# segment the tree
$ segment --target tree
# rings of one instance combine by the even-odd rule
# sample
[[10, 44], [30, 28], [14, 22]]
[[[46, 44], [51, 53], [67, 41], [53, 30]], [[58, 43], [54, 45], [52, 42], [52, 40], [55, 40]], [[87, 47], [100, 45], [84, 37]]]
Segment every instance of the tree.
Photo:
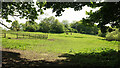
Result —
[[[69, 7], [74, 8], [75, 11], [81, 10], [83, 6], [87, 5], [89, 7], [93, 8], [100, 7], [100, 10], [94, 12], [90, 11], [92, 12], [88, 12], [88, 15], [90, 15], [89, 17], [85, 19], [83, 17], [84, 22], [89, 24], [90, 25], [94, 25], [94, 23], [98, 23], [98, 27], [101, 29], [102, 33], [106, 33], [107, 27], [104, 25], [109, 24], [111, 24], [112, 27], [116, 27], [120, 28], [120, 18], [119, 20], [120, 14], [120, 2], [98, 2], [100, 3], [93, 2], [89, 3], [91, 2], [82, 2], [84, 3], [76, 2], [65, 2], [67, 3], [61, 2], [56, 2], [58, 3], [52, 2], [54, 3], [47, 3], [45, 6], [45, 7], [50, 8], [52, 5], [53, 11], [54, 12], [56, 12], [56, 16], [61, 16], [62, 14], [60, 13], [66, 11], [62, 8], [67, 8]], [[113, 10], [115, 11], [112, 11]]]
[[102, 32], [102, 33], [106, 33], [108, 28], [104, 25], [110, 24], [113, 28], [114, 27], [120, 28], [120, 18], [119, 20], [120, 14], [120, 2], [106, 2], [102, 3], [95, 4], [96, 6], [97, 7], [102, 7], [97, 11], [94, 12], [90, 11], [92, 12], [87, 12], [88, 15], [91, 15], [85, 19], [83, 19], [85, 23], [92, 24], [97, 22], [98, 23], [98, 27], [100, 27], [100, 28]]
[[[43, 8], [42, 8], [45, 3], [43, 2], [42, 2], [38, 5], [40, 6], [38, 10], [36, 8], [34, 5], [34, 2], [2, 2], [2, 17], [4, 20], [5, 18], [7, 22], [12, 22], [12, 21], [8, 19], [8, 15], [20, 17], [18, 18], [22, 18], [29, 19], [29, 21], [35, 21], [33, 20], [38, 19], [38, 17], [37, 17], [39, 14], [43, 14]], [[7, 26], [2, 22], [0, 22], [0, 24], [8, 28], [8, 29], [12, 29]]]
[[28, 31], [33, 32], [37, 31], [39, 28], [38, 24], [35, 22], [27, 21], [24, 25], [23, 23], [23, 27], [24, 31]]
[[13, 21], [11, 25], [11, 29], [15, 31], [19, 31], [20, 29], [20, 25], [17, 20], [15, 21]]
[[54, 23], [55, 19], [55, 17], [51, 16], [51, 17], [43, 19], [39, 25], [40, 29], [39, 27], [39, 31], [46, 32], [50, 32], [50, 28], [52, 23]]
[[[93, 12], [87, 13], [90, 15], [87, 19], [83, 19], [85, 23], [87, 23], [91, 25], [93, 25], [93, 23], [98, 23], [98, 25], [103, 33], [105, 33], [107, 29], [108, 28], [104, 25], [109, 24], [111, 24], [112, 27], [118, 27], [118, 29], [120, 25], [119, 21], [120, 22], [119, 18], [120, 16], [120, 2], [98, 2], [100, 3], [92, 2], [37, 2], [37, 7], [38, 5], [39, 9], [36, 9], [33, 4], [33, 2], [16, 2], [18, 3], [12, 2], [14, 3], [10, 2], [3, 2], [2, 5], [3, 5], [2, 8], [2, 18], [3, 18], [10, 22], [10, 20], [8, 20], [8, 15], [18, 16], [13, 14], [15, 14], [14, 10], [15, 11], [19, 14], [20, 14], [21, 19], [22, 18], [26, 18], [32, 20], [30, 21], [35, 21], [33, 20], [38, 18], [37, 17], [39, 14], [38, 15], [37, 11], [41, 13], [40, 14], [43, 14], [43, 10], [47, 9], [48, 8], [53, 8], [53, 12], [56, 12], [56, 16], [61, 16], [62, 14], [60, 13], [65, 11], [64, 8], [74, 8], [75, 11], [77, 11], [81, 10], [83, 6], [87, 5], [87, 6], [92, 8], [101, 7], [100, 10]], [[0, 22], [0, 24], [4, 25], [5, 24]], [[113, 10], [115, 11], [112, 11]]]
[[63, 20], [62, 23], [63, 23], [65, 28], [69, 28], [69, 24], [68, 20]]
[[64, 27], [62, 23], [61, 23], [56, 19], [54, 23], [51, 24], [51, 30], [50, 31], [54, 33], [63, 33], [64, 31]]
[[24, 31], [25, 29], [25, 24], [21, 23], [20, 24], [20, 30]]
[[64, 31], [66, 32], [70, 31], [70, 27], [68, 21], [69, 20], [63, 20], [62, 23], [64, 26]]
[[50, 23], [48, 22], [41, 21], [41, 23], [39, 25], [40, 29], [39, 27], [39, 31], [47, 33], [51, 32], [50, 31]]
[[[37, 17], [40, 13], [41, 14], [45, 13], [42, 11], [45, 10], [48, 8], [53, 8], [53, 12], [56, 12], [56, 16], [58, 16], [62, 15], [61, 12], [64, 12], [63, 8], [69, 8], [67, 7], [75, 8], [75, 10], [83, 9], [82, 8], [82, 6], [84, 6], [88, 3], [79, 2], [81, 3], [77, 2], [38, 2], [35, 4], [39, 7], [38, 8], [37, 10], [34, 4], [34, 2], [2, 2], [2, 17], [4, 20], [5, 18], [7, 22], [12, 22], [12, 21], [8, 19], [8, 15], [15, 16], [22, 18], [25, 18], [31, 20], [29, 21], [34, 21], [34, 20], [39, 18]], [[0, 22], [0, 24], [1, 24], [6, 27], [7, 27], [4, 23]]]
[[90, 34], [97, 34], [98, 32], [97, 24], [96, 26], [94, 23], [94, 26], [88, 26], [84, 24], [83, 24], [82, 20], [75, 23], [72, 23], [71, 26], [71, 28], [76, 29], [79, 33]]
[[70, 24], [71, 28], [77, 29], [79, 22], [75, 22]]

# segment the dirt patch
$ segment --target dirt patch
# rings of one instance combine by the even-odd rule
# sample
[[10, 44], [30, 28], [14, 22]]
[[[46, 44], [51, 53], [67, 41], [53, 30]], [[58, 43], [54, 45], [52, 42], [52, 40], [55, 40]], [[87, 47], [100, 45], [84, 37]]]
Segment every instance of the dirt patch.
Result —
[[23, 50], [11, 49], [3, 48], [2, 51], [6, 51], [11, 52], [20, 53], [20, 57], [23, 58], [25, 58], [32, 61], [35, 60], [41, 60], [50, 61], [63, 60], [67, 58], [59, 57], [58, 56], [62, 55], [59, 53], [50, 53], [44, 52], [46, 53], [40, 52], [29, 51], [31, 50], [27, 51], [29, 50]]
[[47, 39], [50, 41], [55, 41], [55, 39]]
[[[18, 50], [15, 50], [11, 49], [13, 50], [9, 49], [3, 49], [2, 52], [2, 68], [38, 68], [51, 67], [49, 68], [54, 67], [58, 68], [60, 66], [65, 67], [63, 66], [68, 66], [68, 64], [67, 63], [63, 63], [62, 60], [58, 60], [54, 61], [51, 60], [47, 61], [43, 59], [45, 58], [40, 58], [43, 60], [30, 60], [25, 58], [21, 58], [21, 55], [23, 54], [14, 52], [15, 51], [19, 52], [21, 50], [16, 51]], [[50, 54], [41, 54], [46, 56]], [[27, 55], [29, 55], [28, 53]]]

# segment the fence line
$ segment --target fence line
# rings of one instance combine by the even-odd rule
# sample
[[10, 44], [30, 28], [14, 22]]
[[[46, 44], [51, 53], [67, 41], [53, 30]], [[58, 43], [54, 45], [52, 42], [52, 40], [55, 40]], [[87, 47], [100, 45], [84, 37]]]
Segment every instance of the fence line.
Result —
[[23, 38], [27, 37], [28, 38], [32, 38], [43, 39], [47, 39], [48, 37], [48, 35], [39, 34], [35, 34], [25, 33], [1, 33], [3, 38], [4, 38], [8, 37], [13, 38], [13, 37], [14, 36], [10, 36], [9, 34], [16, 36], [17, 37], [14, 37], [15, 38], [20, 39], [18, 38]]

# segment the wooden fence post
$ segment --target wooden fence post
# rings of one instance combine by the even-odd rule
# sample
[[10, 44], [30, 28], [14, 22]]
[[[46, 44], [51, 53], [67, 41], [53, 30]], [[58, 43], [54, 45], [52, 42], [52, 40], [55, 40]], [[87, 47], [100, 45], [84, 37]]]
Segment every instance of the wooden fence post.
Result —
[[47, 33], [47, 37], [48, 39], [48, 35]]
[[38, 35], [38, 38], [40, 38], [40, 35]]
[[35, 40], [37, 38], [35, 33]]
[[17, 36], [17, 40], [18, 38], [18, 33], [16, 34]]
[[36, 39], [37, 39], [37, 35], [35, 34]]
[[29, 33], [29, 37], [30, 39], [30, 35]]
[[72, 36], [72, 31], [71, 34]]
[[24, 35], [23, 33], [23, 37], [24, 39]]
[[6, 33], [4, 33], [4, 38], [6, 38]]
[[66, 32], [66, 35], [68, 35], [68, 32]]

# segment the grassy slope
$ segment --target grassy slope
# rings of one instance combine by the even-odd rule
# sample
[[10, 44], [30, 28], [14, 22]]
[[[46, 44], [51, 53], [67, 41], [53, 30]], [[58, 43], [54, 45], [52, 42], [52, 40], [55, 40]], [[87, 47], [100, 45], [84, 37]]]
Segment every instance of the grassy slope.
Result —
[[[77, 33], [73, 33], [73, 35], [65, 35], [65, 33], [59, 34], [50, 34], [52, 33], [48, 34], [49, 36], [49, 38], [47, 39], [51, 39], [53, 40], [37, 39], [11, 39], [3, 38], [2, 40], [2, 44], [4, 48], [13, 48], [22, 49], [31, 50], [39, 52], [52, 52], [63, 53], [67, 52], [67, 53], [71, 52], [75, 53], [73, 52], [88, 52], [97, 51], [101, 51], [105, 48], [116, 49], [117, 51], [118, 47], [118, 42], [114, 41], [109, 41], [103, 40], [101, 39], [105, 39], [104, 38], [92, 35], [81, 34]], [[24, 32], [27, 33], [39, 34], [43, 34], [45, 33], [35, 32]]]

